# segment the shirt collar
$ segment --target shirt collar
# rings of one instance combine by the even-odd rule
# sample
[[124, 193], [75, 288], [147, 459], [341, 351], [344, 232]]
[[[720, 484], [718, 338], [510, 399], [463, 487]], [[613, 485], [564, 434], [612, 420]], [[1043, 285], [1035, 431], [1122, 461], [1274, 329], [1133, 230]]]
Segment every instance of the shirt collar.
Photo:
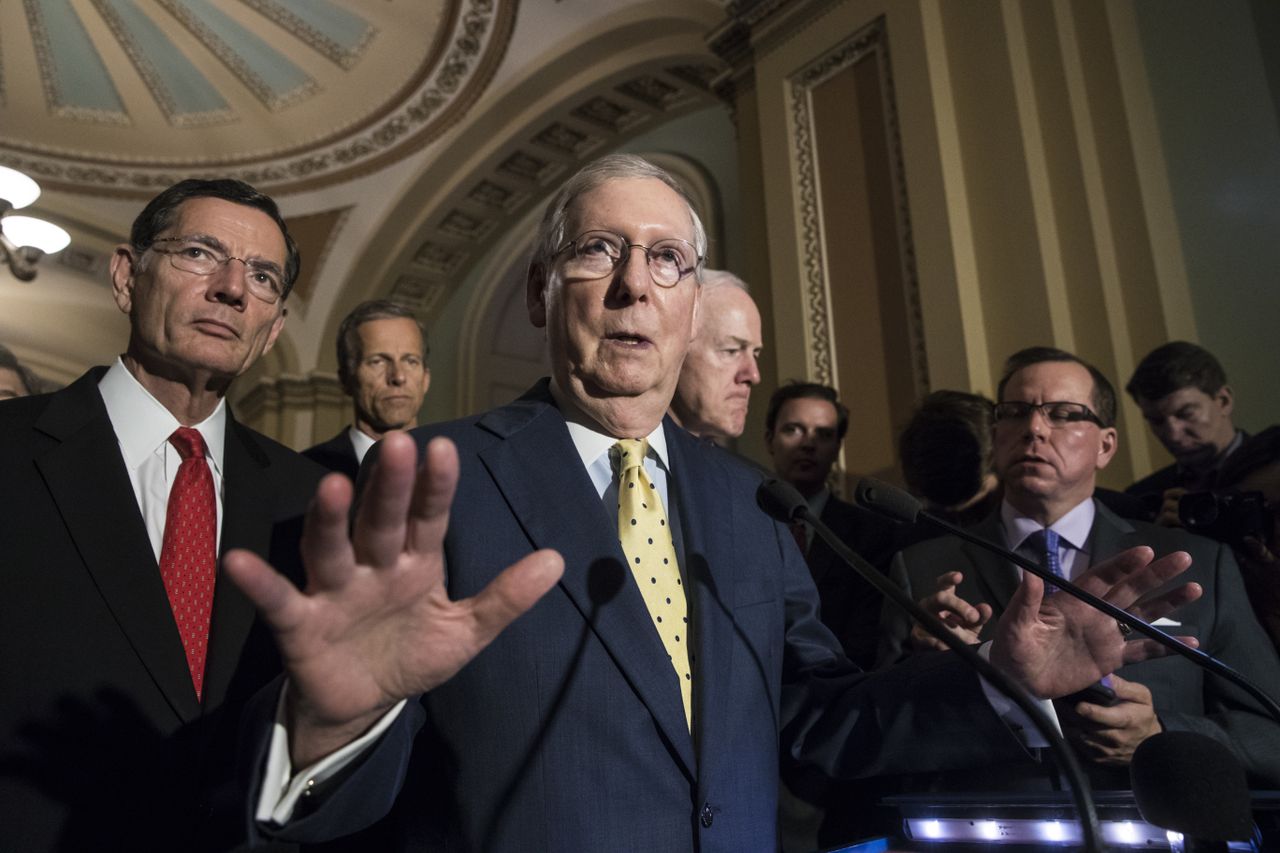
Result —
[[377, 441], [352, 425], [348, 431], [348, 435], [354, 449], [358, 464], [362, 462], [365, 455]]
[[[590, 468], [602, 455], [606, 455], [619, 439], [574, 421], [566, 421], [570, 436], [585, 468]], [[668, 461], [667, 446], [662, 422], [646, 436], [649, 446], [650, 454], [654, 456], [666, 471], [671, 471]]]
[[808, 506], [814, 517], [820, 518], [830, 498], [830, 490], [825, 486], [807, 500]]
[[[170, 412], [143, 387], [118, 357], [100, 381], [99, 388], [127, 468], [133, 471], [166, 443], [174, 431], [182, 425]], [[207, 419], [193, 426], [201, 433], [207, 447], [207, 458], [221, 476], [225, 445], [226, 407], [223, 398]]]
[[[1096, 514], [1095, 504], [1091, 498], [1083, 501], [1048, 527], [1058, 533], [1062, 543], [1083, 551], [1089, 536]], [[1001, 506], [1001, 517], [1009, 549], [1016, 551], [1029, 536], [1044, 528], [1036, 521], [1022, 514], [1005, 499]]]

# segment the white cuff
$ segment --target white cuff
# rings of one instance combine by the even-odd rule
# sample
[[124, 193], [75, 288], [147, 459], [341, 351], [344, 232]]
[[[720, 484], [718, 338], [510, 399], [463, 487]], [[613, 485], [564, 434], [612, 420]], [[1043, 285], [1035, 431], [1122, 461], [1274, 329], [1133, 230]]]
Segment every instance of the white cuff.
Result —
[[401, 700], [362, 736], [293, 775], [288, 745], [288, 735], [283, 716], [286, 683], [278, 701], [272, 736], [255, 817], [260, 822], [280, 826], [288, 822], [301, 798], [310, 796], [316, 785], [330, 778], [348, 766], [366, 750], [391, 724], [402, 710], [408, 700]]

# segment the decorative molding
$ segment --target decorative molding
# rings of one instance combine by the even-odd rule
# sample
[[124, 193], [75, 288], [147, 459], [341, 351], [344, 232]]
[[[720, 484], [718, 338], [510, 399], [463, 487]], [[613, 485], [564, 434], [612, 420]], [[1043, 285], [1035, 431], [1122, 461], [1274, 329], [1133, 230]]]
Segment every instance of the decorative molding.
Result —
[[[227, 162], [200, 156], [178, 162], [124, 164], [82, 155], [38, 151], [20, 143], [0, 145], [0, 162], [43, 178], [52, 188], [66, 188], [145, 197], [185, 177], [234, 177], [274, 193], [295, 192], [353, 177], [415, 152], [451, 127], [485, 90], [503, 56], [515, 23], [516, 0], [459, 0], [452, 28], [439, 39], [445, 48], [418, 85], [389, 110], [359, 130], [295, 150], [286, 155]], [[105, 113], [81, 117], [127, 124], [130, 120], [124, 113]], [[38, 32], [38, 13], [30, 13], [36, 0], [25, 0], [34, 35]], [[41, 73], [52, 104], [59, 104], [56, 91], [50, 92], [50, 74]]]
[[[112, 110], [77, 107], [66, 104], [59, 86], [53, 51], [43, 13], [38, 0], [24, 0], [24, 6], [44, 95], [52, 115], [84, 122], [127, 127], [133, 123], [122, 107]], [[27, 166], [18, 165], [19, 170], [31, 171]], [[116, 92], [116, 99], [119, 104], [119, 96]]]
[[378, 31], [376, 27], [367, 26], [358, 43], [351, 47], [344, 47], [314, 27], [310, 23], [273, 0], [240, 0], [245, 4], [288, 31], [343, 69], [350, 69], [355, 65]]
[[[229, 44], [192, 10], [179, 0], [157, 0], [160, 4], [197, 38], [213, 55], [217, 57], [268, 110], [276, 112], [313, 97], [321, 89], [315, 80], [307, 76], [304, 82], [285, 93], [279, 93], [251, 67], [236, 45]], [[100, 8], [105, 5], [105, 0], [94, 0]]]
[[808, 336], [806, 351], [809, 375], [814, 381], [835, 385], [832, 341], [834, 332], [824, 242], [821, 204], [818, 195], [819, 180], [809, 93], [824, 81], [860, 61], [872, 60], [879, 66], [890, 156], [893, 164], [892, 183], [896, 202], [901, 271], [907, 308], [912, 367], [917, 393], [924, 394], [929, 388], [928, 370], [924, 342], [923, 320], [905, 177], [905, 170], [884, 18], [878, 18], [791, 76], [788, 93], [794, 128], [795, 163], [800, 225], [800, 252], [804, 271], [802, 305]]

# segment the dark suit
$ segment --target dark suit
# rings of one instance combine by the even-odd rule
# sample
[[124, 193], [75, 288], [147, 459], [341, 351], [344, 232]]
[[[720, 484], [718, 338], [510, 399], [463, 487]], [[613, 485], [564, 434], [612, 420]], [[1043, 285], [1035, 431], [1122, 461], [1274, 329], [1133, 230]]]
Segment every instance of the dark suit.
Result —
[[[1170, 616], [1182, 626], [1165, 628], [1168, 633], [1197, 636], [1204, 651], [1230, 665], [1271, 695], [1280, 695], [1280, 661], [1250, 610], [1237, 565], [1228, 547], [1183, 531], [1123, 520], [1095, 501], [1097, 513], [1086, 548], [1093, 564], [1138, 544], [1152, 547], [1159, 556], [1179, 549], [1192, 554], [1193, 566], [1173, 583], [1195, 581], [1204, 587], [1203, 597]], [[1120, 668], [1118, 675], [1149, 687], [1157, 714], [1167, 730], [1194, 730], [1214, 737], [1232, 747], [1249, 772], [1254, 786], [1272, 788], [1280, 784], [1280, 726], [1239, 690], [1180, 657], [1170, 656]], [[915, 545], [895, 557], [892, 576], [917, 599], [932, 591], [937, 574], [958, 569], [966, 575], [957, 593], [969, 603], [989, 602], [995, 614], [984, 630], [985, 640], [1019, 584], [1019, 572], [1011, 563], [954, 537], [943, 537]], [[910, 625], [905, 617], [885, 610], [883, 660], [901, 659]], [[998, 509], [972, 531], [1002, 545], [1006, 541]]]
[[360, 465], [347, 428], [344, 428], [340, 433], [327, 441], [313, 446], [302, 451], [302, 455], [310, 459], [330, 471], [342, 473], [349, 477], [354, 482], [357, 477]]
[[[104, 371], [98, 368], [55, 394], [14, 400], [0, 407], [0, 754], [0, 848], [25, 851], [228, 849], [244, 831], [239, 796], [225, 784], [234, 778], [235, 730], [244, 701], [280, 670], [273, 643], [255, 621], [253, 607], [228, 580], [217, 580], [202, 706], [198, 701], [146, 528], [97, 385]], [[249, 548], [286, 570], [297, 571], [296, 545], [301, 516], [322, 471], [287, 449], [235, 422], [228, 413], [224, 458], [224, 507], [221, 548]]]
[[[881, 600], [880, 594], [853, 569], [847, 566], [822, 538], [815, 535], [805, 557], [819, 596], [821, 621], [835, 634], [847, 656], [864, 669], [871, 669], [875, 658]], [[894, 551], [896, 526], [890, 521], [831, 495], [821, 513], [821, 520], [874, 571], [886, 573]]]
[[[410, 733], [420, 724], [409, 779], [392, 816], [350, 849], [551, 851], [733, 851], [774, 849], [780, 752], [841, 772], [871, 774], [902, 763], [952, 764], [1019, 749], [980, 696], [977, 679], [938, 655], [884, 679], [865, 676], [848, 664], [819, 620], [812, 582], [788, 530], [766, 518], [753, 501], [759, 473], [666, 422], [671, 478], [671, 502], [693, 625], [694, 737], [687, 730], [675, 676], [618, 544], [615, 515], [603, 506], [543, 382], [519, 401], [476, 418], [413, 430], [420, 446], [436, 434], [450, 437], [460, 448], [461, 476], [445, 546], [451, 595], [474, 595], [504, 567], [538, 548], [556, 548], [566, 559], [562, 582], [450, 681], [411, 706], [317, 811], [289, 824], [282, 834], [305, 841], [330, 837], [380, 813], [404, 773]], [[268, 695], [257, 710], [269, 720], [275, 698]]]

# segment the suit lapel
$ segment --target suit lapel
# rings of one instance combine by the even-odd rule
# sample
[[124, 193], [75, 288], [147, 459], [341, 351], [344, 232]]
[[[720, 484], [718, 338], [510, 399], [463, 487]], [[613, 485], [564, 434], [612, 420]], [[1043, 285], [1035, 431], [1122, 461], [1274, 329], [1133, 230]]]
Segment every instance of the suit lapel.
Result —
[[90, 372], [57, 396], [35, 426], [61, 443], [35, 460], [76, 548], [119, 627], [175, 713], [185, 722], [200, 714], [182, 646], [141, 514], [119, 450], [118, 442], [96, 386], [102, 372]]
[[727, 569], [734, 564], [734, 532], [744, 521], [733, 516], [735, 502], [724, 497], [733, 488], [724, 467], [714, 459], [719, 452], [702, 446], [668, 419], [665, 426], [667, 438], [684, 546], [684, 575], [688, 579], [689, 609], [696, 639], [693, 652], [695, 726], [699, 756], [731, 756], [737, 746], [716, 741], [724, 730], [712, 723], [729, 718], [728, 676], [733, 666], [733, 577]]
[[[269, 554], [275, 519], [275, 488], [267, 473], [269, 462], [244, 428], [236, 422], [228, 409], [223, 467], [223, 519], [219, 558], [232, 548], [245, 548], [266, 558]], [[240, 658], [241, 650], [255, 619], [255, 609], [239, 589], [222, 575], [219, 561], [219, 572], [216, 584], [205, 678], [204, 704], [215, 708], [224, 698]]]
[[[973, 580], [982, 594], [974, 600], [991, 602], [997, 615], [1005, 610], [1020, 581], [1019, 571], [1013, 564], [1001, 557], [966, 541], [962, 548], [975, 568]], [[994, 543], [1007, 547], [998, 509], [973, 528], [974, 533]], [[940, 571], [949, 570], [949, 567], [942, 567]]]
[[485, 416], [479, 425], [507, 439], [481, 452], [480, 457], [535, 548], [553, 548], [565, 557], [566, 570], [560, 585], [651, 713], [692, 779], [694, 764], [692, 742], [686, 725], [676, 677], [618, 543], [615, 520], [602, 505], [574, 447], [562, 416], [547, 399], [523, 400]]

